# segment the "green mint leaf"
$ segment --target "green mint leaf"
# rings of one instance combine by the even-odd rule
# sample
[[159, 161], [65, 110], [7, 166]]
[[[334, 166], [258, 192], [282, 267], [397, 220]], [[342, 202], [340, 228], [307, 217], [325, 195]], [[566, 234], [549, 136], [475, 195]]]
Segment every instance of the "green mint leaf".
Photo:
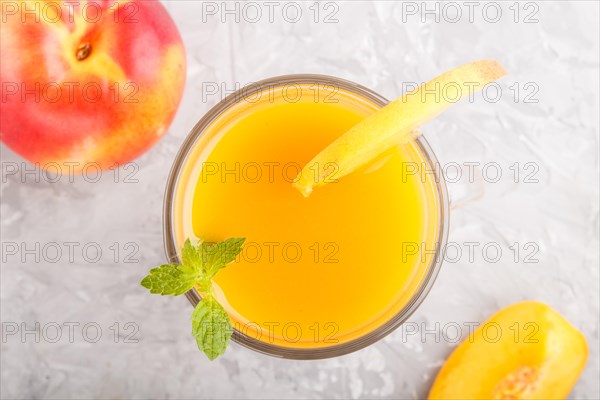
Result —
[[228, 315], [222, 306], [209, 294], [201, 300], [194, 309], [192, 316], [192, 334], [195, 338], [199, 349], [204, 352], [211, 361], [224, 353], [231, 337], [232, 331], [231, 321]]
[[208, 279], [212, 279], [220, 269], [224, 268], [228, 264], [234, 261], [240, 252], [245, 241], [245, 238], [230, 238], [221, 242], [215, 243], [202, 243], [200, 246], [200, 252], [203, 265], [206, 276]]
[[203, 272], [202, 261], [201, 256], [199, 250], [200, 245], [197, 247], [192, 245], [189, 237], [185, 242], [181, 252], [182, 264], [188, 269], [197, 272]]
[[195, 276], [181, 268], [181, 266], [177, 264], [166, 264], [150, 270], [150, 273], [141, 281], [141, 285], [146, 288], [149, 289], [150, 293], [156, 294], [177, 296], [186, 292], [192, 288], [195, 282]]
[[186, 273], [194, 276], [194, 283], [200, 292], [209, 292], [211, 284], [210, 279], [207, 278], [203, 268], [200, 250], [201, 243], [197, 246], [193, 246], [189, 238], [185, 242], [181, 252], [182, 266], [179, 268]]

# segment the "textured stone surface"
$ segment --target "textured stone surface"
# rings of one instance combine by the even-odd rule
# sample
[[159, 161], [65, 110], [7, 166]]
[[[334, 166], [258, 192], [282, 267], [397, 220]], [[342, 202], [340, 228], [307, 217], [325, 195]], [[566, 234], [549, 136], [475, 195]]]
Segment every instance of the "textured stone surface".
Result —
[[[518, 23], [509, 2], [503, 4], [499, 22], [485, 21], [482, 4], [476, 7], [470, 23], [467, 6], [459, 2], [462, 20], [452, 23], [457, 11], [447, 8], [437, 23], [433, 14], [422, 16], [424, 4], [384, 2], [321, 3], [317, 23], [310, 2], [303, 3], [301, 20], [293, 24], [282, 18], [283, 3], [274, 6], [273, 22], [269, 22], [268, 8], [261, 4], [262, 16], [259, 22], [235, 21], [231, 14], [222, 23], [221, 2], [216, 2], [217, 16], [203, 15], [202, 3], [177, 1], [165, 4], [181, 30], [188, 53], [188, 80], [183, 103], [167, 136], [139, 161], [134, 183], [123, 182], [127, 171], [121, 171], [118, 181], [106, 174], [96, 184], [80, 179], [55, 183], [2, 175], [2, 242], [43, 246], [56, 241], [63, 249], [62, 259], [52, 264], [52, 249], [39, 261], [6, 255], [1, 271], [2, 351], [1, 398], [172, 398], [420, 398], [425, 396], [437, 371], [456, 344], [436, 335], [452, 322], [465, 327], [466, 322], [480, 322], [502, 307], [522, 299], [537, 299], [552, 305], [583, 331], [590, 343], [589, 363], [572, 394], [574, 398], [599, 399], [598, 149], [599, 23], [597, 2], [538, 2], [526, 9], [521, 3]], [[322, 73], [350, 79], [392, 98], [401, 95], [404, 81], [421, 82], [453, 66], [480, 58], [500, 59], [512, 74], [501, 83], [502, 96], [495, 105], [478, 96], [473, 104], [461, 104], [425, 127], [426, 136], [442, 163], [479, 162], [474, 181], [449, 184], [456, 205], [452, 213], [450, 241], [460, 244], [464, 254], [455, 262], [446, 262], [429, 297], [409, 321], [430, 333], [423, 338], [399, 330], [373, 346], [342, 358], [308, 362], [281, 360], [260, 355], [233, 344], [223, 358], [211, 363], [198, 353], [189, 334], [190, 307], [186, 299], [149, 296], [137, 284], [149, 267], [163, 261], [161, 210], [166, 178], [177, 150], [196, 121], [220, 99], [220, 95], [202, 95], [208, 81], [228, 89], [271, 76], [292, 73]], [[498, 243], [504, 252], [498, 263], [486, 262], [479, 246], [471, 262], [463, 242]], [[100, 262], [89, 262], [95, 251], [90, 248], [87, 261], [78, 246], [71, 262], [63, 242], [96, 243], [104, 251]], [[38, 344], [35, 335], [6, 335], [17, 324], [32, 329], [38, 321], [42, 332]], [[488, 181], [493, 171], [482, 166], [497, 161], [504, 175], [496, 184]], [[533, 248], [522, 248], [528, 241], [539, 245], [538, 263], [522, 262]], [[2, 163], [21, 163], [21, 159], [3, 145]], [[521, 249], [517, 264], [509, 246], [517, 241]], [[522, 182], [537, 165], [537, 183]], [[510, 167], [517, 162], [522, 164], [518, 184]], [[124, 343], [133, 326], [140, 327], [132, 336], [138, 343]], [[62, 328], [62, 337], [53, 344], [56, 323]], [[96, 330], [91, 321], [102, 329], [102, 337], [93, 344]], [[523, 19], [533, 11], [538, 22], [524, 23]], [[130, 264], [124, 257], [139, 246]], [[70, 342], [68, 323], [77, 323]], [[247, 8], [246, 19], [256, 19], [254, 11]], [[337, 22], [325, 23], [324, 18], [332, 13]], [[116, 263], [113, 245], [115, 241], [120, 249]], [[488, 21], [496, 16], [493, 9], [487, 8]], [[115, 322], [121, 327], [115, 343]], [[522, 168], [529, 161], [534, 167]]]

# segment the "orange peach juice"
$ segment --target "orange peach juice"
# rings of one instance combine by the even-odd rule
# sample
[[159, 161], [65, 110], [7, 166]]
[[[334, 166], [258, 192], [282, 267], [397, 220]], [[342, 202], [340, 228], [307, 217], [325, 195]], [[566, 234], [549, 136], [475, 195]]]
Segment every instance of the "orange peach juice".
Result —
[[346, 90], [299, 84], [292, 87], [271, 87], [230, 107], [213, 121], [194, 144], [182, 168], [175, 192], [174, 225], [175, 239], [179, 249], [187, 237], [216, 242], [231, 237], [246, 237], [246, 244], [237, 261], [220, 272], [216, 278], [214, 292], [229, 314], [236, 330], [266, 343], [289, 348], [320, 348], [349, 342], [376, 330], [395, 316], [410, 302], [426, 276], [432, 257], [406, 250], [415, 247], [434, 250], [439, 233], [439, 198], [433, 176], [407, 173], [407, 165], [420, 166], [427, 162], [422, 150], [415, 142], [395, 147], [365, 167], [316, 191], [306, 199], [290, 184], [304, 165], [337, 137], [380, 107], [374, 102]]

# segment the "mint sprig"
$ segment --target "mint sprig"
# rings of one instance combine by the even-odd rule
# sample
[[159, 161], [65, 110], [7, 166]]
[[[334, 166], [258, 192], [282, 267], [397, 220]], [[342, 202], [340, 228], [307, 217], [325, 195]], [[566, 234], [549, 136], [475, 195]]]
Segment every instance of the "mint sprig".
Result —
[[236, 259], [237, 255], [241, 252], [245, 238], [230, 238], [221, 242], [215, 243], [200, 242], [196, 247], [187, 239], [181, 251], [181, 258], [182, 264], [167, 264], [151, 269], [149, 274], [141, 281], [141, 285], [154, 294], [178, 296], [195, 287], [205, 295], [192, 312], [192, 334], [195, 338], [199, 349], [204, 352], [209, 359], [213, 360], [224, 353], [230, 341], [232, 330], [231, 320], [223, 307], [211, 294], [212, 280], [218, 272]]

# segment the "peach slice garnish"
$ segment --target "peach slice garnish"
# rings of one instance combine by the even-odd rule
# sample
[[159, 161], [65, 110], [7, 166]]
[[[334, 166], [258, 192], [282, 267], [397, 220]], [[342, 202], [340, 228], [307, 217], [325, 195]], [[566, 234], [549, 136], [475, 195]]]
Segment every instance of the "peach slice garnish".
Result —
[[477, 91], [482, 89], [485, 85], [498, 79], [505, 75], [506, 71], [499, 62], [491, 60], [482, 60], [466, 64], [448, 71], [388, 104], [347, 131], [314, 157], [299, 173], [293, 184], [305, 197], [309, 196], [314, 188], [336, 180], [364, 165], [394, 145], [415, 139], [420, 133], [416, 128], [432, 119], [451, 105]]

